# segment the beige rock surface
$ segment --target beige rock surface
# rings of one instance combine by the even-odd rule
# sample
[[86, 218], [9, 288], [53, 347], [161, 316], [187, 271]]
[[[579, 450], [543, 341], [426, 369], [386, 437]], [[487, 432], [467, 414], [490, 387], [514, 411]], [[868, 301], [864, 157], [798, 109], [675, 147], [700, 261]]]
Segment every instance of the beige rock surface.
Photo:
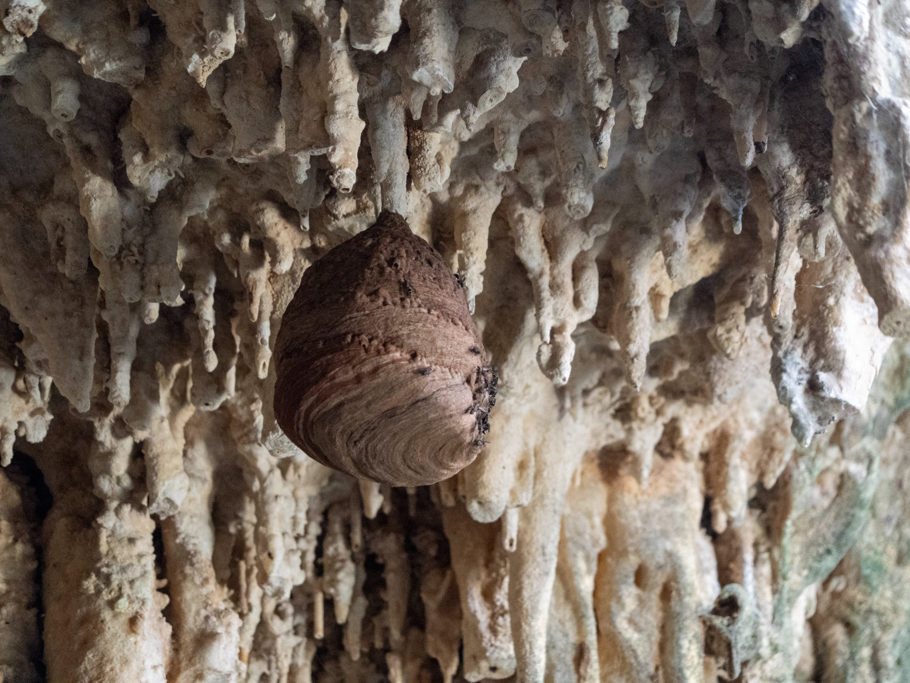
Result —
[[[907, 472], [910, 331], [910, 7], [902, 0], [483, 0], [232, 0], [224, 2], [0, 0], [0, 464], [0, 677], [13, 681], [474, 681], [910, 681]], [[276, 426], [274, 346], [284, 313], [308, 267], [330, 249], [371, 226], [384, 208], [399, 213], [459, 277], [501, 383], [486, 448], [465, 471], [432, 487], [391, 488], [331, 471], [304, 455]]]

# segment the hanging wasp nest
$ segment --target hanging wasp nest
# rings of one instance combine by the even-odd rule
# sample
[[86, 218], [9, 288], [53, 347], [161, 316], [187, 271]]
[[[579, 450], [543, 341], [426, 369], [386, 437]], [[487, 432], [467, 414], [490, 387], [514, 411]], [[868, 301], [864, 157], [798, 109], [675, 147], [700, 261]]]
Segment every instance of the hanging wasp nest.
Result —
[[[0, 543], [0, 672], [5, 681], [134, 681], [522, 681], [897, 681], [910, 679], [910, 518], [909, 485], [910, 331], [910, 7], [902, 0], [547, 0], [143, 1], [0, 0]], [[276, 426], [273, 350], [284, 312], [311, 263], [372, 224], [383, 209], [399, 213], [458, 276], [500, 384], [484, 450], [463, 472], [431, 487], [391, 488], [332, 471], [304, 455]], [[384, 402], [414, 401], [393, 382]], [[432, 422], [407, 428], [439, 441]]]

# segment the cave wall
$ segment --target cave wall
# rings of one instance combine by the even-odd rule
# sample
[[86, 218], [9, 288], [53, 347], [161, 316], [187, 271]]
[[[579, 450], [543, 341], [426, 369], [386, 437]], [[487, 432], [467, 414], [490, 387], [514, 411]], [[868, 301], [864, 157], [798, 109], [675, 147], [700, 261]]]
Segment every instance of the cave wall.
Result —
[[[0, 0], [0, 462], [0, 675], [12, 681], [557, 681], [910, 681], [908, 439], [910, 299], [910, 8], [901, 0], [520, 0], [84, 1]], [[305, 269], [327, 251], [371, 225], [383, 208], [401, 213], [458, 274], [501, 380], [485, 451], [461, 474], [431, 487], [392, 489], [331, 471], [307, 457], [278, 430], [272, 409], [274, 336]]]

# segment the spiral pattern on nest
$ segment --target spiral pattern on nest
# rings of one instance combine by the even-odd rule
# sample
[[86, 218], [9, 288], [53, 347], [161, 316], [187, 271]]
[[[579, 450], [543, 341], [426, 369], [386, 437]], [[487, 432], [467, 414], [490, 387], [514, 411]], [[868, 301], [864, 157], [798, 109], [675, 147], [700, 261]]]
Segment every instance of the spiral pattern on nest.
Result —
[[299, 289], [285, 313], [276, 343], [275, 415], [280, 427], [304, 452], [324, 464], [357, 477], [395, 485], [425, 485], [448, 478], [472, 462], [483, 447], [489, 412], [495, 402], [496, 376], [468, 308], [465, 293], [436, 250], [412, 233], [402, 216], [384, 211], [372, 227], [330, 251], [304, 273]]

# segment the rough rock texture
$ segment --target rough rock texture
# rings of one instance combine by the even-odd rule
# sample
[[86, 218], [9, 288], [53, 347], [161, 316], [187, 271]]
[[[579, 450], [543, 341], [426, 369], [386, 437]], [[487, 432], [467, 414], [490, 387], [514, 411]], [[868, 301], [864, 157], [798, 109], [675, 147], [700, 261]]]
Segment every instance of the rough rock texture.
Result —
[[[910, 679], [908, 456], [910, 369], [910, 259], [910, 7], [902, 0], [486, 0], [263, 0], [222, 2], [0, 0], [0, 461], [0, 675], [14, 681], [443, 681], [511, 678], [518, 681], [901, 681]], [[484, 454], [458, 476], [430, 487], [391, 489], [338, 474], [303, 456], [275, 425], [273, 352], [283, 315], [309, 263], [373, 223], [383, 208], [401, 213], [459, 275], [501, 384]]]

